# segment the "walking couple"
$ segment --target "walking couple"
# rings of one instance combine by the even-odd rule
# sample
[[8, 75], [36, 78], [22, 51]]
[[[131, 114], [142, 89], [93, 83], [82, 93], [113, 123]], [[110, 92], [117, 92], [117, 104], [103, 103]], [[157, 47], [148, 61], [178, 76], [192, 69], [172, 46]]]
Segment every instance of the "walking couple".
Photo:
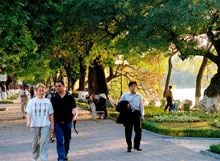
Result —
[[76, 120], [78, 113], [76, 106], [75, 100], [73, 96], [67, 92], [65, 92], [65, 87], [63, 81], [60, 80], [56, 82], [56, 93], [51, 99], [51, 101], [45, 97], [45, 93], [46, 87], [42, 84], [38, 84], [36, 88], [36, 92], [37, 96], [29, 101], [26, 108], [27, 116], [27, 128], [31, 128], [32, 139], [32, 143], [33, 161], [36, 161], [39, 157], [43, 161], [48, 161], [48, 139], [50, 135], [50, 132], [56, 135], [57, 145], [56, 143], [58, 157], [58, 161], [64, 161], [68, 160], [68, 153], [70, 145], [71, 136], [72, 122]]

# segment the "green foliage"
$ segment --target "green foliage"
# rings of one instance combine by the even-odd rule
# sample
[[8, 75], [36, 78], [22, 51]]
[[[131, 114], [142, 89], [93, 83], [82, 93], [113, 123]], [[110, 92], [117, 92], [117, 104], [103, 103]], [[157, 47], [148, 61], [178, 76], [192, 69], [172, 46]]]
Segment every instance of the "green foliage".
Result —
[[185, 115], [186, 116], [181, 115], [183, 116], [171, 115], [165, 115], [161, 116], [155, 116], [150, 120], [157, 122], [198, 122], [202, 120], [198, 117], [194, 117]]
[[149, 106], [155, 106], [156, 104], [156, 100], [150, 100], [149, 102]]
[[158, 133], [164, 135], [180, 137], [205, 137], [216, 138], [220, 137], [220, 130], [218, 129], [179, 129], [169, 128], [165, 126], [145, 120], [142, 124], [142, 127], [147, 130]]
[[214, 153], [220, 154], [220, 144], [215, 144], [217, 145], [210, 145], [210, 151]]
[[88, 108], [88, 105], [86, 103], [76, 102], [76, 104], [84, 107]]
[[161, 115], [159, 114], [164, 113], [164, 108], [163, 107], [155, 106], [145, 106], [144, 108], [145, 112], [145, 116], [148, 117], [153, 117], [155, 115]]
[[194, 117], [198, 117], [202, 120], [206, 120], [216, 118], [220, 116], [220, 114], [218, 113], [211, 113], [199, 111], [193, 111], [189, 112], [174, 112], [162, 113], [158, 113], [153, 116], [162, 116], [166, 115], [177, 116], [185, 116]]
[[220, 128], [220, 118], [218, 117], [213, 121], [212, 125], [216, 127]]
[[114, 112], [108, 111], [108, 116], [116, 119], [118, 117], [119, 113], [118, 112]]
[[191, 106], [192, 106], [192, 100], [184, 99], [186, 100], [182, 100], [184, 101], [182, 102], [184, 111], [189, 111]]
[[166, 99], [162, 98], [160, 101], [160, 103], [161, 105], [159, 106], [164, 107], [166, 106]]

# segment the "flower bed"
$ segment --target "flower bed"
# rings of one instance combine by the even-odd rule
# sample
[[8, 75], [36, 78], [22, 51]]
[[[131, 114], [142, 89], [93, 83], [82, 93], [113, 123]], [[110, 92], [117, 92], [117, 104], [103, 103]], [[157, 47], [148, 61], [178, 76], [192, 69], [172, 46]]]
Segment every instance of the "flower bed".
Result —
[[220, 130], [218, 129], [197, 129], [177, 128], [171, 128], [161, 125], [157, 123], [151, 122], [146, 120], [142, 123], [142, 127], [147, 130], [160, 134], [164, 135], [180, 137], [202, 137], [219, 138], [220, 136]]
[[198, 117], [194, 117], [185, 115], [180, 116], [176, 115], [165, 115], [161, 116], [155, 116], [150, 120], [157, 122], [198, 122], [202, 120]]
[[198, 117], [202, 120], [206, 120], [212, 118], [210, 119], [216, 118], [220, 116], [219, 113], [212, 113], [204, 112], [196, 111], [192, 111], [190, 112], [177, 112], [161, 113], [155, 114], [155, 116], [163, 116], [167, 115], [176, 116], [185, 116], [194, 117]]
[[216, 118], [212, 124], [214, 126], [220, 128], [220, 118], [217, 118], [217, 120]]

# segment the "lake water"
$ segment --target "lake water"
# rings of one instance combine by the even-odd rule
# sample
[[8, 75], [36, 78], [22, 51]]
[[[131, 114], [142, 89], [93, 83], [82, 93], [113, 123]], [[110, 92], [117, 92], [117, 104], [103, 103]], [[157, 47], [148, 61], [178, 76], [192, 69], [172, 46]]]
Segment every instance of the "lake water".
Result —
[[[178, 100], [183, 101], [184, 99], [188, 99], [193, 101], [193, 105], [195, 101], [195, 88], [184, 88], [182, 89], [172, 89], [173, 93], [173, 97], [176, 101], [178, 98]], [[201, 93], [202, 97], [201, 95], [201, 100], [203, 97], [204, 90], [207, 88], [202, 88]]]

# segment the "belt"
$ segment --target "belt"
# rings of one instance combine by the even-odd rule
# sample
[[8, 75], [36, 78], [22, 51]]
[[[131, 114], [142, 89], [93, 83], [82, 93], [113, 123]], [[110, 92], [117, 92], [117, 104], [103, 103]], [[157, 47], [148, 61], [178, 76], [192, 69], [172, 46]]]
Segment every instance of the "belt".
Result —
[[132, 110], [132, 112], [140, 112], [140, 110], [134, 109], [136, 110]]
[[[76, 119], [73, 123], [73, 127], [75, 132], [78, 134], [78, 131], [76, 129], [76, 122], [77, 124]], [[58, 123], [64, 124], [66, 122], [60, 122]]]

